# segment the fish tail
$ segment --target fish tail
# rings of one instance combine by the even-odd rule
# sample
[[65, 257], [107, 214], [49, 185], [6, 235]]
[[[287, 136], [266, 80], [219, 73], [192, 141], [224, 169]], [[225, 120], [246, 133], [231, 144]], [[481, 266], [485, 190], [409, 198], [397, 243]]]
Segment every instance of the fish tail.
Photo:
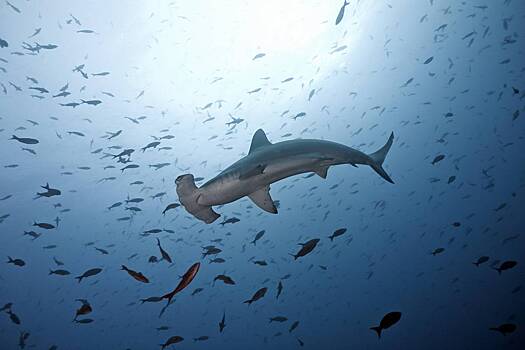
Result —
[[250, 300], [247, 300], [242, 303], [247, 303], [249, 305], [251, 305], [252, 301], [253, 302], [250, 298]]
[[394, 136], [393, 131], [389, 137], [385, 145], [375, 152], [368, 155], [370, 159], [370, 166], [383, 178], [388, 182], [393, 183], [393, 181], [383, 168], [382, 165], [385, 159], [387, 154], [391, 147], [393, 142]]
[[289, 253], [290, 256], [294, 257], [294, 260], [298, 259], [297, 258], [297, 256], [293, 254]]
[[10, 263], [14, 261], [9, 255], [8, 258], [8, 263]]
[[11, 140], [16, 140], [19, 138], [15, 135], [12, 135], [10, 139]]
[[379, 326], [375, 327], [371, 327], [370, 329], [376, 331], [378, 335], [378, 338], [381, 338], [381, 334], [382, 328]]
[[128, 270], [126, 266], [125, 265], [121, 265], [121, 270], [123, 270], [127, 271]]
[[49, 275], [52, 275], [54, 273], [53, 270], [50, 269]]
[[330, 236], [327, 237], [329, 238], [332, 243], [334, 238], [335, 237]]
[[75, 277], [75, 279], [78, 279], [78, 283], [80, 283], [83, 277], [81, 276], [77, 276], [79, 277]]
[[472, 264], [475, 265], [477, 267], [479, 267], [479, 263], [475, 262]]

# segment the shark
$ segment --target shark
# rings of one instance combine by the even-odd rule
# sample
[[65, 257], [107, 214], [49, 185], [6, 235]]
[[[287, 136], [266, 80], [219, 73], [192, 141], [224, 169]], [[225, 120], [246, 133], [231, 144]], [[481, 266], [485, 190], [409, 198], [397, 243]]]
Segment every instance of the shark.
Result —
[[195, 177], [191, 174], [184, 174], [177, 177], [175, 181], [177, 195], [182, 206], [196, 218], [208, 224], [218, 219], [221, 215], [214, 211], [212, 207], [233, 202], [247, 196], [253, 203], [268, 213], [277, 214], [277, 208], [270, 194], [270, 185], [285, 178], [304, 173], [315, 173], [325, 180], [329, 167], [337, 165], [347, 164], [357, 167], [357, 165], [368, 165], [387, 182], [394, 183], [382, 166], [388, 152], [393, 144], [395, 134], [391, 133], [386, 143], [376, 152], [366, 154], [358, 150], [339, 143], [317, 139], [297, 139], [271, 143], [262, 129], [258, 129], [253, 136], [248, 154], [222, 171], [216, 176], [198, 188], [195, 183]]

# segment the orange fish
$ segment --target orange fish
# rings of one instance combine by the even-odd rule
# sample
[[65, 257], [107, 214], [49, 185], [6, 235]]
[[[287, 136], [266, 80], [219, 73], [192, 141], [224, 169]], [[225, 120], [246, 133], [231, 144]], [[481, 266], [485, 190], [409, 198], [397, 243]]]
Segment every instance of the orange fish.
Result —
[[181, 281], [173, 291], [162, 296], [163, 299], [168, 299], [168, 304], [170, 303], [172, 298], [178, 293], [188, 286], [192, 281], [195, 277], [200, 267], [200, 263], [198, 262], [194, 264], [193, 264], [182, 277]]

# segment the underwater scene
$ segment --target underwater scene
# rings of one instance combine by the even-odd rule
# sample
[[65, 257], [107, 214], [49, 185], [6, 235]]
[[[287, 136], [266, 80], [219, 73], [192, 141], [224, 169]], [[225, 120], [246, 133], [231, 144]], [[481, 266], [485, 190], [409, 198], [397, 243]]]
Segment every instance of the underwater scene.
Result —
[[525, 349], [525, 119], [525, 2], [521, 0], [374, 0], [72, 1], [2, 0], [0, 8], [0, 349], [85, 350], [116, 349]]

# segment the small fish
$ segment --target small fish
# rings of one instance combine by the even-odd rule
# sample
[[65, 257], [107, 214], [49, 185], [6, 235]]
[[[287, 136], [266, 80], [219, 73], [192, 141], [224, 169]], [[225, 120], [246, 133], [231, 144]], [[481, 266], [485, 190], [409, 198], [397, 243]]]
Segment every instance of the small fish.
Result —
[[478, 258], [476, 262], [473, 262], [473, 264], [477, 267], [481, 264], [482, 264], [488, 261], [489, 259], [489, 257], [487, 256], [482, 256]]
[[213, 281], [215, 283], [216, 280], [220, 280], [224, 282], [226, 284], [231, 285], [235, 285], [235, 281], [230, 277], [226, 275], [221, 274], [216, 276]]
[[150, 302], [159, 302], [164, 298], [160, 297], [151, 297], [144, 299], [140, 299], [141, 303]]
[[503, 271], [511, 269], [517, 265], [517, 262], [515, 261], [514, 261], [511, 260], [503, 262], [498, 268], [492, 268], [495, 269], [500, 275], [502, 271]]
[[171, 345], [174, 344], [181, 342], [185, 339], [184, 338], [180, 336], [173, 336], [166, 340], [164, 344], [160, 344], [162, 350]]
[[264, 53], [259, 53], [255, 55], [252, 60], [254, 60], [262, 58], [267, 55]]
[[350, 3], [345, 0], [344, 3], [340, 9], [340, 10], [336, 19], [335, 24], [336, 25], [338, 25], [342, 20], [344, 16], [346, 6]]
[[28, 144], [38, 144], [39, 142], [39, 140], [31, 138], [20, 138], [15, 135], [11, 135], [13, 136], [9, 139], [11, 140], [15, 140], [21, 143]]
[[22, 267], [26, 265], [25, 261], [21, 259], [15, 258], [17, 259], [12, 259], [12, 258], [8, 256], [8, 263], [14, 264], [15, 266]]
[[97, 105], [102, 103], [102, 101], [98, 100], [85, 100], [81, 99], [81, 104], [86, 104], [90, 105], [97, 106]]
[[47, 182], [45, 186], [41, 186], [42, 188], [48, 190], [45, 192], [37, 192], [36, 195], [39, 196], [35, 198], [45, 197], [49, 197], [61, 195], [61, 191], [57, 189], [50, 188], [48, 183]]
[[401, 316], [401, 312], [394, 311], [396, 312], [390, 312], [385, 315], [380, 322], [379, 326], [372, 327], [369, 329], [376, 331], [378, 335], [378, 338], [381, 338], [381, 332], [386, 329], [387, 329], [395, 324], [400, 320]]
[[497, 326], [499, 327], [492, 327], [488, 329], [490, 330], [497, 331], [504, 335], [505, 337], [505, 335], [513, 333], [516, 329], [517, 328], [515, 324], [507, 323], [508, 324], [504, 324]]
[[316, 246], [320, 240], [321, 239], [312, 239], [304, 243], [299, 243], [302, 247], [297, 254], [289, 254], [294, 257], [294, 260], [296, 260], [300, 257], [302, 257], [310, 253]]
[[49, 275], [55, 274], [56, 275], [65, 276], [70, 274], [70, 272], [66, 270], [60, 269], [56, 269], [58, 270], [50, 270]]
[[277, 287], [277, 293], [276, 298], [277, 300], [282, 292], [283, 288], [282, 282], [280, 280]]
[[178, 203], [172, 203], [170, 204], [164, 209], [162, 213], [163, 215], [169, 210], [174, 209], [180, 206], [180, 204]]
[[443, 160], [445, 157], [446, 156], [441, 154], [437, 156], [433, 159], [433, 160], [431, 164], [434, 165], [439, 162]]
[[76, 280], [77, 278], [79, 283], [80, 283], [82, 279], [89, 277], [94, 276], [100, 273], [103, 270], [100, 268], [92, 268], [94, 269], [90, 269], [84, 272], [81, 276], [75, 277]]
[[251, 298], [251, 299], [245, 301], [242, 303], [246, 303], [249, 305], [254, 302], [264, 297], [267, 291], [267, 289], [268, 288], [264, 287], [255, 292]]
[[436, 248], [431, 254], [435, 256], [436, 255], [441, 253], [445, 251], [445, 249], [443, 248]]
[[235, 217], [231, 218], [230, 218], [226, 220], [225, 220], [219, 224], [223, 226], [230, 223], [231, 224], [232, 224], [236, 223], [240, 221], [241, 220]]
[[434, 57], [432, 56], [430, 57], [429, 58], [425, 60], [423, 64], [426, 64], [424, 65], [431, 63], [433, 61]]
[[223, 316], [222, 319], [219, 323], [219, 330], [221, 334], [224, 329], [226, 325], [225, 322], [225, 312], [223, 312]]
[[195, 343], [197, 341], [204, 341], [209, 339], [209, 336], [199, 336], [201, 337], [194, 338]]
[[75, 320], [74, 322], [81, 324], [86, 324], [94, 322], [94, 320], [89, 318], [85, 319]]
[[192, 282], [196, 275], [200, 267], [200, 263], [198, 262], [197, 262], [190, 267], [182, 277], [180, 282], [174, 290], [162, 296], [163, 299], [167, 299], [168, 306], [174, 296], [178, 293], [184, 289]]
[[40, 223], [34, 222], [33, 226], [35, 226], [45, 229], [49, 230], [50, 229], [54, 229], [55, 227], [54, 225], [47, 223]]
[[149, 279], [140, 272], [137, 272], [128, 268], [124, 265], [123, 266], [122, 264], [121, 269], [125, 271], [136, 280], [143, 283], [149, 283]]
[[260, 230], [262, 231], [259, 231], [256, 235], [254, 239], [251, 243], [255, 245], [256, 245], [256, 242], [264, 236], [265, 232], [265, 230]]
[[169, 255], [161, 246], [160, 241], [157, 237], [157, 244], [159, 249], [161, 253], [162, 259], [168, 261], [170, 263], [172, 263], [171, 257]]
[[7, 311], [7, 312], [9, 315], [12, 322], [18, 325], [21, 324], [20, 318], [14, 313], [10, 310]]
[[328, 237], [332, 242], [335, 237], [337, 237], [343, 235], [347, 230], [346, 228], [342, 228], [335, 230], [331, 236], [328, 236]]

